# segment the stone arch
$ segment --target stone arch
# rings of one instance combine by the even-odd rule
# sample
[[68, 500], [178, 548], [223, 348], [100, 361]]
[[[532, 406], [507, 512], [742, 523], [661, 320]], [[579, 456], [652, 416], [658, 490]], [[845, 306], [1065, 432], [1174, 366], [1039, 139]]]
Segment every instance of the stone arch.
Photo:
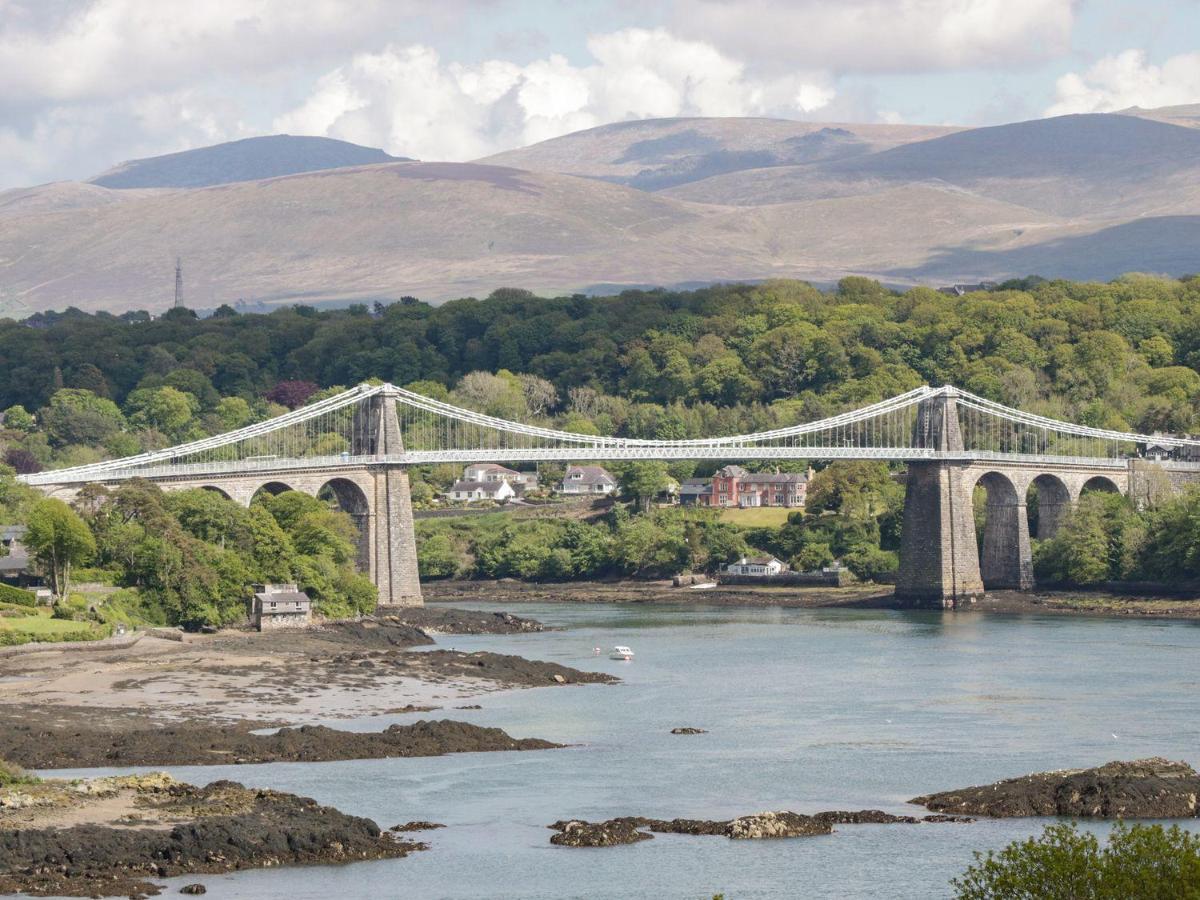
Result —
[[226, 490], [218, 486], [205, 484], [207, 485], [199, 485], [199, 490], [209, 491], [217, 494], [228, 500], [232, 500], [233, 498]]
[[1041, 540], [1052, 538], [1057, 532], [1072, 506], [1071, 492], [1066, 483], [1059, 476], [1044, 472], [1032, 480], [1026, 493], [1027, 516], [1030, 527], [1031, 535]]
[[1106, 476], [1102, 475], [1095, 475], [1084, 482], [1080, 490], [1080, 495], [1090, 491], [1098, 491], [1108, 493], [1121, 493], [1120, 489], [1114, 481]]
[[367, 494], [359, 484], [348, 478], [336, 477], [328, 480], [316, 492], [317, 498], [326, 501], [348, 515], [354, 523], [357, 530], [357, 564], [360, 572], [368, 572], [370, 567], [371, 544], [370, 535], [370, 501]]
[[1002, 589], [1027, 590], [1033, 586], [1032, 561], [1025, 502], [1010, 477], [998, 471], [989, 471], [979, 476], [973, 487], [981, 487], [986, 491], [985, 518], [980, 553], [980, 573], [985, 589]]
[[287, 491], [296, 490], [290, 485], [281, 481], [268, 481], [258, 486], [252, 493], [250, 502], [252, 503], [264, 494], [276, 495]]

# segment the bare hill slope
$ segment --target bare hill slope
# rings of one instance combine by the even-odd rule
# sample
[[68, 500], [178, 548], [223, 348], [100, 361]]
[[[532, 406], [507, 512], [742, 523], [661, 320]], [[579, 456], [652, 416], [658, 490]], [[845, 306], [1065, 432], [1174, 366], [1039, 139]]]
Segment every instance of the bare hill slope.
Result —
[[0, 315], [61, 308], [162, 310], [172, 302], [175, 256], [184, 259], [185, 297], [197, 309], [244, 300], [271, 303], [390, 298], [411, 294], [434, 302], [515, 285], [541, 292], [570, 292], [602, 285], [674, 285], [787, 276], [827, 281], [858, 273], [901, 283], [998, 279], [1029, 274], [1104, 278], [1132, 269], [1181, 274], [1200, 270], [1200, 131], [1136, 115], [1070, 116], [967, 131], [896, 126], [829, 126], [761, 119], [660, 120], [594, 129], [495, 157], [528, 159], [539, 171], [485, 163], [384, 162], [197, 188], [112, 189], [96, 184], [63, 183], [0, 193]]
[[819, 123], [763, 118], [674, 118], [615, 123], [563, 136], [480, 160], [535, 171], [564, 173], [604, 179], [647, 190], [657, 190], [730, 172], [858, 156], [912, 141], [924, 140], [953, 132], [953, 128], [910, 125]]
[[92, 184], [115, 189], [144, 188], [192, 188], [275, 177], [297, 173], [401, 160], [381, 150], [323, 137], [282, 135], [271, 135], [251, 138], [155, 157], [125, 162], [91, 179]]

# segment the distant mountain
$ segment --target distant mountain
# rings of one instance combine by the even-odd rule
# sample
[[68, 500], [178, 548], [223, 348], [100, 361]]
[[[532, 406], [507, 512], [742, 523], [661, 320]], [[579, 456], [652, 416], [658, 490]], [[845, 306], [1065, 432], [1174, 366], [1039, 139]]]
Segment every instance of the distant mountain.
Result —
[[1140, 117], [1192, 128], [1200, 128], [1200, 103], [1181, 105], [1148, 109], [1134, 106], [1120, 111], [1120, 114]]
[[147, 188], [193, 188], [256, 180], [313, 171], [405, 160], [383, 151], [329, 138], [309, 136], [274, 135], [245, 139], [177, 153], [125, 162], [91, 179], [91, 184], [114, 189]]
[[969, 130], [895, 147], [876, 153], [806, 165], [746, 171], [700, 181], [667, 191], [676, 198], [708, 203], [756, 205], [855, 195], [899, 184], [936, 183], [1056, 215], [1094, 219], [1130, 216], [1179, 214], [1200, 211], [1200, 131], [1142, 118], [1120, 115], [1075, 115]]
[[[378, 152], [329, 141], [335, 147], [370, 154], [368, 163], [240, 182], [259, 148], [296, 148], [310, 139], [266, 138], [246, 151], [233, 144], [193, 152], [220, 185], [184, 188], [182, 172], [138, 182], [158, 186], [133, 190], [70, 182], [0, 193], [0, 315], [74, 306], [90, 310], [164, 309], [172, 302], [175, 256], [183, 257], [186, 301], [198, 309], [244, 300], [253, 304], [388, 299], [411, 294], [433, 302], [515, 286], [548, 293], [588, 290], [597, 285], [674, 285], [793, 276], [826, 283], [854, 273], [899, 284], [965, 282], [1038, 274], [1048, 277], [1107, 278], [1131, 269], [1179, 274], [1200, 271], [1200, 130], [1160, 120], [1182, 115], [1177, 109], [1161, 116], [1116, 114], [1071, 116], [976, 129], [787, 122], [764, 119], [678, 119], [605, 126], [493, 157], [523, 164], [379, 162]], [[231, 151], [242, 161], [235, 166], [212, 162]], [[298, 155], [278, 154], [295, 166]]]
[[645, 190], [659, 190], [731, 172], [855, 157], [913, 141], [922, 141], [958, 130], [946, 127], [910, 125], [817, 123], [763, 118], [675, 118], [623, 122], [593, 128], [488, 157], [480, 162], [604, 179]]

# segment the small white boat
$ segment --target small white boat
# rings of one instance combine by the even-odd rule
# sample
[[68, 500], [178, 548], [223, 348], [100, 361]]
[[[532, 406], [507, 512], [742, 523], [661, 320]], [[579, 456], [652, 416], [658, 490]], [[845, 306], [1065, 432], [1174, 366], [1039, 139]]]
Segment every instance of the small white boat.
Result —
[[614, 646], [610, 654], [610, 659], [629, 661], [633, 661], [634, 653], [628, 646]]

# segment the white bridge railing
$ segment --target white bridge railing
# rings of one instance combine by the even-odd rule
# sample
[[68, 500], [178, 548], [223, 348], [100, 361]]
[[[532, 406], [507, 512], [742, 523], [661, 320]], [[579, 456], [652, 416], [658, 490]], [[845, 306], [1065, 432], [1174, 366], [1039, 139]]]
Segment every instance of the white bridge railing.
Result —
[[[711, 460], [794, 459], [817, 460], [854, 459], [909, 461], [930, 460], [1119, 468], [1150, 451], [1175, 457], [1171, 467], [1200, 469], [1200, 440], [1188, 437], [1140, 434], [1076, 425], [1016, 410], [951, 387], [923, 387], [865, 407], [810, 422], [748, 434], [681, 440], [654, 440], [588, 435], [503, 420], [388, 385], [362, 385], [287, 414], [231, 432], [126, 458], [20, 476], [28, 484], [46, 486], [101, 482], [113, 483], [137, 477], [161, 480], [179, 480], [301, 470], [345, 470], [371, 465], [414, 465], [434, 463], [707, 459]], [[938, 450], [920, 445], [919, 433], [938, 404], [953, 411], [964, 450]], [[392, 404], [405, 452], [382, 456], [370, 451], [382, 404]]]

